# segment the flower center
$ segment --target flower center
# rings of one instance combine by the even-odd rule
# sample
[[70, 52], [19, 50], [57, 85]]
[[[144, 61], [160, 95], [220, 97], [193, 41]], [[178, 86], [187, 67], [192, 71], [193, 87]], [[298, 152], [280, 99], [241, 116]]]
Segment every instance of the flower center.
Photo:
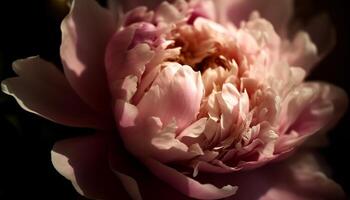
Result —
[[213, 24], [209, 24], [212, 23], [201, 18], [197, 18], [194, 24], [183, 24], [174, 28], [166, 38], [175, 42], [169, 48], [180, 48], [181, 52], [179, 56], [175, 59], [170, 61], [174, 61], [184, 65], [188, 65], [192, 67], [195, 71], [199, 71], [203, 74], [208, 68], [212, 68], [212, 69], [220, 67], [224, 68], [226, 70], [230, 70], [232, 67], [232, 63], [229, 61], [237, 60], [237, 56], [236, 47], [232, 38], [225, 32], [220, 32], [214, 29]]

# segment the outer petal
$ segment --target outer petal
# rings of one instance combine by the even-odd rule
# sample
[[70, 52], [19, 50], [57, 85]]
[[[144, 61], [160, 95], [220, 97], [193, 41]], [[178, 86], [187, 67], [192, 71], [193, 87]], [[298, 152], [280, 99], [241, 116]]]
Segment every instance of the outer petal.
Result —
[[128, 196], [122, 184], [115, 173], [109, 167], [108, 155], [110, 138], [109, 138], [102, 134], [95, 134], [90, 136], [84, 136], [65, 140], [57, 142], [54, 146], [51, 155], [53, 164], [57, 171], [73, 183], [73, 185], [79, 193], [87, 197], [95, 199], [114, 199], [119, 196], [122, 199], [128, 199]]
[[285, 34], [287, 24], [293, 14], [293, 0], [267, 0], [263, 1], [259, 0], [217, 0], [216, 4], [217, 8], [218, 21], [225, 24], [228, 20], [234, 23], [238, 26], [241, 21], [248, 19], [251, 13], [255, 10], [259, 11], [262, 17], [265, 18], [273, 24], [276, 31], [277, 32]]
[[[128, 0], [126, 1], [120, 1], [122, 2], [121, 5], [122, 6], [124, 11], [127, 11], [139, 6], [147, 6], [149, 8], [154, 8], [162, 2], [165, 0]], [[110, 0], [113, 1], [118, 1], [116, 0]]]
[[330, 17], [326, 14], [321, 14], [312, 18], [309, 23], [305, 26], [305, 30], [309, 33], [312, 40], [316, 45], [318, 47], [318, 51], [320, 59], [320, 60], [325, 56], [332, 50], [335, 45], [336, 41], [336, 32], [334, 27], [332, 24]]
[[338, 121], [343, 115], [346, 110], [348, 103], [348, 98], [344, 90], [335, 86], [329, 84], [317, 82], [312, 82], [308, 83], [304, 83], [304, 87], [308, 87], [313, 88], [317, 91], [318, 89], [318, 94], [317, 98], [302, 111], [297, 119], [289, 129], [295, 130], [302, 135], [311, 133], [319, 130], [322, 128], [328, 128]]
[[150, 199], [160, 199], [181, 200], [188, 200], [189, 198], [183, 195], [175, 190], [170, 186], [169, 186], [162, 181], [157, 178], [151, 173], [149, 171], [143, 164], [138, 161], [131, 155], [120, 145], [115, 147], [115, 151], [111, 151], [109, 158], [110, 166], [113, 171], [118, 171], [129, 176], [133, 177], [139, 187], [139, 191], [142, 198], [147, 200]]
[[96, 110], [105, 113], [110, 113], [109, 90], [108, 89], [104, 64], [104, 56], [107, 43], [114, 32], [115, 24], [112, 15], [106, 10], [98, 5], [97, 1], [91, 0], [74, 0], [70, 13], [64, 20], [61, 25], [62, 33], [62, 42], [60, 51], [64, 68], [65, 75], [74, 89], [84, 101]]
[[175, 119], [177, 127], [181, 130], [191, 123], [195, 118], [199, 111], [199, 108], [204, 91], [204, 87], [199, 73], [194, 71], [188, 66], [182, 66], [176, 63], [169, 63], [157, 77], [149, 91], [146, 93], [137, 106], [140, 114], [139, 119], [144, 119], [153, 116], [159, 117], [164, 124], [168, 124], [171, 120]]
[[308, 73], [320, 58], [319, 58], [316, 45], [312, 42], [310, 37], [306, 32], [300, 31], [295, 35], [293, 40], [292, 43], [287, 42], [286, 48], [282, 51], [288, 62], [291, 66], [299, 66], [301, 67]]
[[239, 189], [233, 199], [246, 200], [278, 200], [282, 199], [291, 200], [320, 200], [345, 199], [344, 193], [340, 186], [326, 176], [322, 171], [313, 155], [306, 152], [301, 152], [290, 159], [280, 163], [272, 164], [253, 170], [242, 172], [222, 175], [218, 174], [199, 174], [199, 179], [210, 182], [214, 184], [221, 185], [229, 183], [238, 185]]
[[100, 128], [105, 128], [114, 122], [113, 121], [109, 121], [95, 113], [89, 106], [87, 106], [73, 90], [61, 72], [52, 64], [37, 57], [33, 57], [25, 59], [19, 60], [13, 63], [13, 70], [20, 76], [2, 81], [2, 91], [13, 96], [14, 96], [22, 108], [29, 111], [59, 123], [70, 126]]
[[347, 107], [348, 102], [348, 98], [345, 92], [341, 89], [332, 85], [314, 82], [311, 82], [303, 84], [297, 88], [289, 95], [284, 103], [281, 115], [282, 119], [280, 130], [282, 135], [279, 137], [276, 144], [275, 153], [284, 151], [293, 147], [299, 143], [303, 142], [306, 138], [319, 131], [324, 131], [333, 126], [340, 118], [344, 113]]
[[220, 189], [210, 184], [202, 184], [195, 180], [186, 176], [179, 172], [153, 159], [148, 159], [143, 161], [151, 171], [151, 172], [159, 178], [178, 190], [182, 193], [187, 195], [193, 198], [202, 199], [219, 199], [228, 197], [233, 195], [237, 192], [237, 187], [233, 187], [229, 185], [225, 186]]
[[[299, 59], [301, 62], [303, 58], [306, 58], [306, 62], [313, 65], [300, 66], [305, 68], [307, 71], [311, 71], [323, 58], [329, 54], [334, 47], [336, 43], [336, 31], [332, 22], [329, 15], [322, 13], [312, 17], [311, 19], [307, 19], [302, 21], [297, 21], [291, 24], [291, 34], [295, 34], [295, 38], [292, 45], [292, 48], [299, 47], [299, 48], [295, 50], [299, 53], [305, 53]], [[304, 36], [300, 37], [300, 33], [297, 33], [301, 30], [305, 31], [309, 35], [306, 37]], [[311, 45], [315, 46], [317, 50], [315, 53], [313, 49]], [[312, 58], [310, 53], [316, 54]], [[311, 41], [314, 44], [310, 44]], [[312, 63], [309, 62], [312, 61]]]

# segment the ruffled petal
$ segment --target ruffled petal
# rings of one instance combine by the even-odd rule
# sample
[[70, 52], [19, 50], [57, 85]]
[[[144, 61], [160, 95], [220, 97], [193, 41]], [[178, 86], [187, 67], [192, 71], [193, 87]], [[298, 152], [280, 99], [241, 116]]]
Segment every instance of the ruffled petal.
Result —
[[27, 111], [34, 113], [58, 123], [70, 126], [95, 128], [100, 129], [104, 129], [112, 126], [113, 122], [111, 119], [105, 118], [99, 115], [81, 100], [79, 96], [75, 93], [62, 73], [52, 64], [37, 57], [31, 57], [26, 59], [18, 60], [13, 63], [13, 69], [20, 77], [11, 78], [4, 80], [1, 85], [4, 92], [15, 97], [20, 106]]
[[111, 13], [98, 5], [97, 1], [91, 0], [75, 0], [72, 5], [70, 13], [63, 21], [61, 26], [62, 34], [62, 42], [60, 51], [66, 77], [79, 96], [89, 105], [97, 111], [108, 114], [111, 112], [110, 105], [110, 100], [104, 64], [104, 58], [106, 46], [115, 29], [115, 24]]

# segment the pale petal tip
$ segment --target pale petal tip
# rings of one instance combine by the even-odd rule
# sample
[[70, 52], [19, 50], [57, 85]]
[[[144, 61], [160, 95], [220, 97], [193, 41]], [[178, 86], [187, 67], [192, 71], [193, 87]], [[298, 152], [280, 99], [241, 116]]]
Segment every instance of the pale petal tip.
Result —
[[227, 191], [230, 195], [229, 196], [233, 195], [237, 192], [238, 188], [238, 186], [235, 186], [227, 185], [221, 188], [223, 191]]
[[1, 91], [5, 93], [6, 94], [10, 95], [10, 93], [8, 89], [7, 82], [8, 82], [6, 78], [5, 81], [4, 79], [1, 83]]

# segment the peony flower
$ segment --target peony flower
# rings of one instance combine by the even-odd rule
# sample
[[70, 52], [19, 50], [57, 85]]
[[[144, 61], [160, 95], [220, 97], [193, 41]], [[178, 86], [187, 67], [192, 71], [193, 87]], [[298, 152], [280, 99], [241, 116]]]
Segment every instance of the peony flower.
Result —
[[[52, 162], [57, 171], [69, 180], [80, 194], [93, 199], [191, 199], [336, 199], [345, 198], [342, 189], [325, 175], [313, 155], [304, 149], [287, 160], [283, 160], [295, 152], [309, 137], [330, 127], [341, 117], [347, 105], [347, 96], [343, 90], [327, 83], [304, 81], [313, 66], [327, 53], [327, 44], [317, 44], [324, 48], [318, 48], [306, 31], [297, 32], [290, 40], [287, 25], [293, 13], [292, 0], [271, 0], [265, 1], [245, 0], [199, 0], [167, 2], [149, 1], [149, 8], [142, 6], [136, 1], [125, 1], [123, 7], [130, 10], [123, 14], [116, 2], [110, 0], [109, 9], [102, 8], [93, 0], [75, 0], [71, 6], [71, 11], [62, 23], [62, 44], [60, 50], [64, 74], [52, 64], [38, 57], [31, 57], [13, 62], [13, 69], [19, 76], [2, 81], [2, 91], [15, 97], [23, 109], [64, 125], [97, 129], [95, 134], [58, 141], [52, 149]], [[314, 24], [305, 29], [321, 28]], [[325, 40], [316, 37], [316, 42]]]

